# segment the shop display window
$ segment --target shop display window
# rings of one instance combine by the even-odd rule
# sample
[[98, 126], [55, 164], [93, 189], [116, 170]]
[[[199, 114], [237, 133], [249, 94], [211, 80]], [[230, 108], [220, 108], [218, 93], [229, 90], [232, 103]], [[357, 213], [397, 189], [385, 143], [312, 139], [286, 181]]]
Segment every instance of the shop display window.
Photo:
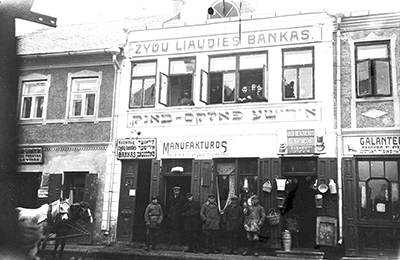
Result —
[[390, 53], [389, 42], [385, 41], [386, 42], [372, 42], [356, 44], [356, 93], [357, 97], [391, 96], [392, 92], [392, 88], [390, 68], [391, 67], [390, 60]]
[[185, 58], [183, 59], [176, 59], [170, 60], [169, 65], [169, 76], [161, 73], [160, 92], [160, 97], [159, 99], [160, 103], [166, 106], [190, 106], [194, 105], [193, 98], [193, 84], [195, 69], [195, 65], [196, 61], [195, 58]]
[[223, 104], [236, 103], [259, 102], [267, 102], [266, 79], [267, 71], [266, 73], [267, 55], [264, 53], [259, 54], [238, 55], [234, 56], [216, 57], [210, 57], [210, 67], [209, 72], [202, 71], [201, 97], [201, 101], [207, 104]]
[[396, 221], [400, 221], [399, 187], [399, 160], [360, 160], [357, 162], [358, 184], [358, 193], [360, 212], [360, 217], [362, 220], [381, 219]]
[[282, 86], [283, 100], [297, 100], [314, 99], [314, 54], [313, 49], [289, 49], [287, 50], [283, 50], [283, 82]]
[[156, 71], [156, 62], [144, 62], [140, 63], [136, 63], [132, 65], [132, 74], [130, 94], [129, 104], [129, 108], [154, 107], [155, 103], [155, 93]]

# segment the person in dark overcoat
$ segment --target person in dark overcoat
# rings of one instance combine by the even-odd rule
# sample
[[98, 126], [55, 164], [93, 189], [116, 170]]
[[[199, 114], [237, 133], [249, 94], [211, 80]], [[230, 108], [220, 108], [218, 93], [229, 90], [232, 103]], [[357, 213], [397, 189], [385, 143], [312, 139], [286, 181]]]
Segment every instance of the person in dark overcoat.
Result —
[[182, 214], [184, 222], [184, 228], [189, 248], [188, 247], [188, 252], [197, 253], [198, 241], [197, 234], [200, 229], [200, 204], [193, 199], [193, 194], [189, 193], [186, 194], [187, 201], [183, 207]]
[[153, 200], [151, 202], [146, 208], [144, 216], [145, 221], [147, 229], [146, 236], [146, 245], [145, 250], [148, 251], [150, 243], [152, 244], [152, 250], [156, 250], [158, 231], [160, 229], [162, 221], [163, 221], [163, 213], [161, 205], [158, 202], [160, 197], [156, 196], [152, 196], [151, 200]]
[[237, 246], [240, 229], [243, 227], [243, 223], [244, 217], [243, 208], [239, 205], [237, 195], [232, 195], [230, 204], [226, 208], [223, 215], [223, 225], [225, 229], [228, 240], [228, 249], [227, 254], [237, 254]]
[[213, 253], [217, 253], [216, 248], [217, 237], [219, 229], [220, 221], [220, 214], [217, 203], [216, 203], [214, 194], [210, 194], [207, 201], [202, 205], [200, 213], [201, 220], [203, 220], [202, 229], [205, 234], [205, 244], [206, 248], [204, 253], [208, 254], [209, 252]]
[[168, 217], [171, 231], [169, 244], [175, 244], [181, 246], [182, 239], [183, 223], [182, 212], [183, 206], [186, 202], [186, 198], [185, 197], [181, 195], [181, 189], [179, 186], [175, 186], [174, 188], [173, 186], [173, 193], [169, 200], [169, 204]]

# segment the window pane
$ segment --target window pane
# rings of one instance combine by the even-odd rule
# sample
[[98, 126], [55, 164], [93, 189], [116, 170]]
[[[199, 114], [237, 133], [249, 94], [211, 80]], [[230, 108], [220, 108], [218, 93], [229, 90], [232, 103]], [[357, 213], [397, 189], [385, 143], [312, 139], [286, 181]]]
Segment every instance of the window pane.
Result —
[[389, 196], [388, 183], [386, 180], [382, 179], [373, 179], [368, 182], [369, 198], [372, 203], [373, 209], [371, 210], [380, 212], [384, 212], [388, 209], [385, 209], [385, 211], [381, 211], [384, 209], [379, 209], [378, 203], [381, 202], [385, 202], [389, 200]]
[[180, 102], [183, 97], [185, 92], [188, 93], [189, 97], [191, 97], [192, 87], [192, 74], [186, 74], [188, 75], [184, 75], [170, 76], [169, 100], [168, 102], [170, 106], [176, 106], [180, 105]]
[[240, 160], [239, 163], [239, 174], [244, 175], [242, 174], [249, 175], [257, 175], [257, 168], [258, 170], [257, 164], [257, 160], [255, 159], [250, 159], [248, 160]]
[[210, 104], [218, 104], [222, 103], [222, 90], [223, 74], [221, 73], [211, 73], [210, 76], [210, 84], [211, 88], [210, 95]]
[[95, 98], [95, 94], [87, 94], [86, 97], [86, 115], [94, 115]]
[[364, 61], [366, 62], [361, 62], [357, 64], [357, 82], [358, 86], [357, 91], [359, 96], [366, 95], [371, 95], [372, 93], [372, 87], [370, 75], [370, 71], [369, 66], [370, 68], [370, 62], [368, 61]]
[[240, 64], [239, 69], [241, 70], [245, 69], [258, 68], [263, 68], [264, 65], [266, 65], [266, 54], [261, 54], [257, 55], [250, 55], [240, 56]]
[[97, 78], [81, 78], [77, 79], [74, 79], [74, 91], [82, 92], [87, 91], [96, 91], [97, 89]]
[[387, 178], [392, 181], [398, 181], [398, 174], [399, 174], [398, 170], [398, 166], [397, 161], [386, 161], [385, 164], [385, 173], [386, 178]]
[[152, 63], [141, 63], [133, 64], [133, 67], [132, 76], [148, 76], [155, 75], [156, 71], [156, 63], [154, 62], [150, 62]]
[[224, 98], [224, 102], [231, 102], [235, 100], [235, 74], [233, 73], [227, 73], [223, 75], [224, 94], [223, 92]]
[[313, 96], [313, 77], [312, 68], [300, 68], [299, 71], [300, 76], [299, 74], [300, 86], [299, 84], [300, 90], [300, 99], [303, 98], [312, 98]]
[[285, 69], [284, 72], [284, 85], [285, 83], [284, 90], [284, 98], [294, 98], [297, 96], [295, 96], [297, 92], [296, 90], [297, 88], [297, 70], [295, 69]]
[[235, 70], [236, 66], [236, 58], [234, 57], [222, 57], [220, 58], [212, 58], [210, 61], [210, 71], [220, 71]]
[[390, 83], [389, 66], [389, 62], [385, 61], [375, 61], [374, 65], [374, 75], [373, 73], [374, 80], [376, 84], [376, 90], [377, 94], [384, 95], [389, 95], [390, 93]]
[[312, 51], [310, 50], [306, 50], [302, 51], [294, 51], [284, 52], [284, 66], [297, 65], [312, 64]]
[[195, 68], [195, 59], [186, 59], [182, 60], [170, 61], [170, 74], [176, 74], [193, 73]]
[[[257, 69], [259, 70], [250, 70], [240, 71], [239, 74], [239, 86], [240, 84], [239, 100], [240, 102], [244, 102], [261, 101], [258, 99], [262, 97], [263, 90], [262, 83], [263, 77], [263, 73], [262, 69]], [[261, 93], [257, 94], [259, 88]]]
[[23, 103], [22, 119], [23, 118], [30, 118], [31, 107], [32, 103], [32, 97], [25, 97]]
[[150, 78], [152, 79], [145, 79], [144, 82], [144, 106], [153, 106], [155, 102], [155, 78]]
[[360, 195], [360, 205], [362, 209], [366, 209], [367, 207], [366, 189], [365, 183], [366, 182], [359, 182], [359, 186], [361, 194]]
[[358, 173], [360, 181], [366, 181], [370, 176], [370, 168], [369, 161], [359, 161], [358, 164]]
[[81, 114], [82, 105], [82, 101], [80, 100], [77, 100], [73, 101], [73, 116], [80, 116]]
[[36, 97], [36, 106], [35, 104], [36, 108], [35, 110], [36, 114], [36, 118], [41, 118], [43, 113], [43, 107], [44, 101], [44, 97]]
[[140, 107], [141, 103], [142, 95], [142, 80], [136, 79], [138, 80], [132, 80], [131, 91], [130, 99], [130, 103], [129, 107], [131, 108], [136, 107]]
[[399, 201], [399, 183], [395, 182], [393, 182], [391, 183], [392, 187], [391, 186], [392, 190], [392, 204], [397, 204]]
[[357, 59], [359, 60], [368, 59], [387, 58], [388, 56], [388, 46], [385, 44], [379, 44], [381, 45], [376, 45], [358, 46], [357, 49]]
[[46, 87], [45, 89], [46, 82], [42, 81], [40, 82], [24, 82], [24, 87], [23, 94], [45, 94], [46, 92]]
[[371, 161], [371, 177], [384, 177], [384, 172], [383, 161]]

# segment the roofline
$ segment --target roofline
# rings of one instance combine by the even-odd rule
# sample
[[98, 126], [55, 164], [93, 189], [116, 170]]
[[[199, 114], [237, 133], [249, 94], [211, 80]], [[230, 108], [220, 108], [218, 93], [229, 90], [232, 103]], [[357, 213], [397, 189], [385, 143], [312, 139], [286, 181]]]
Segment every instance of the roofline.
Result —
[[16, 55], [22, 58], [41, 58], [62, 57], [70, 56], [85, 55], [93, 55], [108, 54], [117, 55], [121, 53], [121, 49], [117, 47], [113, 48], [109, 48], [90, 50], [70, 51], [59, 52], [51, 53], [42, 53], [22, 54], [18, 54]]

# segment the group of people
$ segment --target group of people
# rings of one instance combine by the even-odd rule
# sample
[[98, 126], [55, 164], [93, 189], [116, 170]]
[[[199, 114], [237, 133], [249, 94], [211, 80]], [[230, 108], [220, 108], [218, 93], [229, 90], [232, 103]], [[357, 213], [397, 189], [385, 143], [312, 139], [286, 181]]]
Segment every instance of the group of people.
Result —
[[262, 92], [263, 89], [261, 85], [251, 84], [250, 86], [250, 83], [247, 87], [246, 85], [241, 88], [239, 95], [238, 102], [242, 103], [249, 102], [256, 102], [267, 101]]
[[[204, 234], [204, 253], [218, 253], [217, 248], [217, 238], [221, 228], [225, 231], [228, 242], [228, 249], [227, 254], [238, 254], [239, 237], [243, 228], [246, 232], [247, 248], [241, 255], [250, 255], [259, 256], [260, 244], [260, 239], [259, 235], [266, 218], [265, 210], [259, 203], [259, 198], [255, 195], [251, 196], [241, 207], [238, 197], [234, 195], [230, 198], [230, 202], [223, 212], [220, 211], [214, 194], [209, 194], [206, 202], [200, 208], [200, 204], [193, 199], [193, 194], [187, 193], [184, 198], [180, 193], [181, 188], [177, 186], [173, 188], [173, 194], [170, 199], [170, 203], [168, 213], [168, 218], [172, 228], [171, 232], [170, 243], [181, 245], [182, 236], [181, 231], [185, 230], [186, 239], [188, 246], [188, 252], [197, 253], [200, 244], [198, 232], [201, 228]], [[159, 202], [158, 196], [152, 196], [152, 202], [147, 206], [144, 217], [147, 227], [146, 245], [145, 250], [149, 251], [150, 243], [154, 251], [156, 249], [158, 231], [164, 218], [162, 208]]]

